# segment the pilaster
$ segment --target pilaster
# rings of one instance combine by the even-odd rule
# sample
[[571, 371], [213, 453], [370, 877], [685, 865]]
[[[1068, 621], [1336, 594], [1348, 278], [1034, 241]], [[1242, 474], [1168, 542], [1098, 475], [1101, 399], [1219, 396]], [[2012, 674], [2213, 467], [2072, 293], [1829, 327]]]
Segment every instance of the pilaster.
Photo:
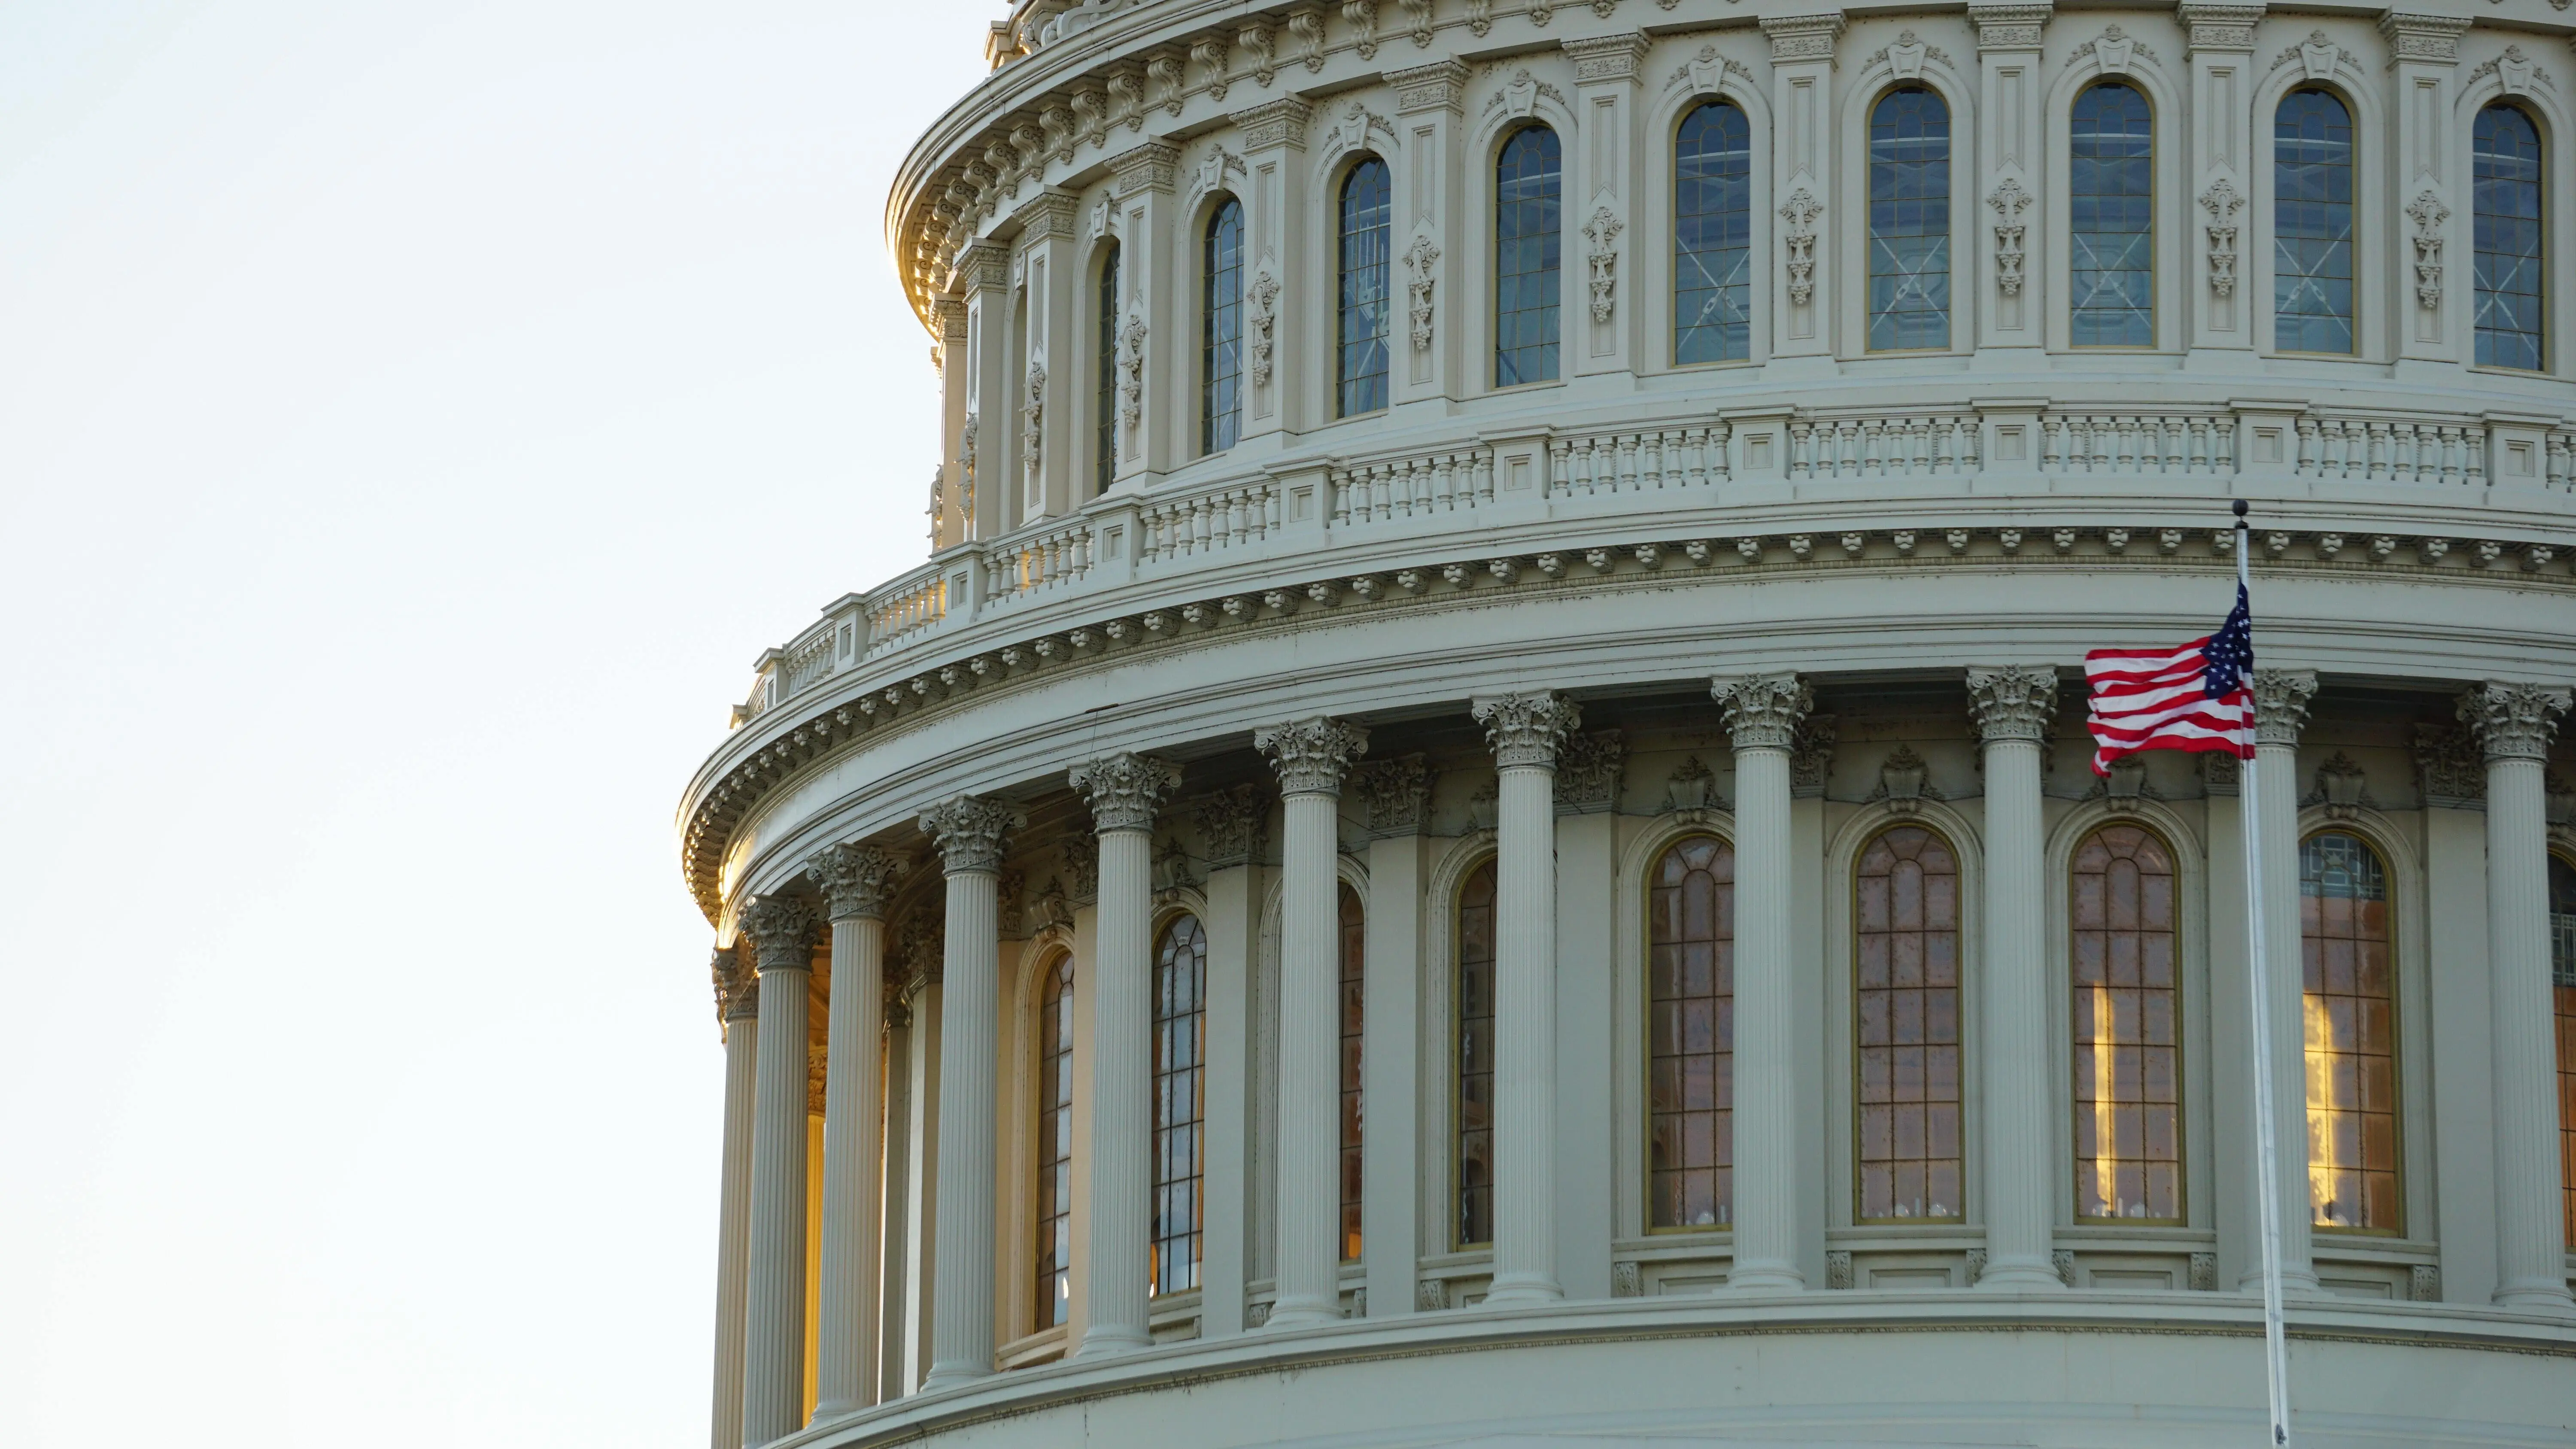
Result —
[[1560, 42], [1574, 67], [1576, 119], [1563, 217], [1564, 265], [1583, 277], [1562, 331], [1568, 375], [1629, 371], [1635, 366], [1639, 309], [1633, 296], [1638, 270], [1632, 262], [1638, 240], [1632, 229], [1641, 218], [1636, 198], [1629, 194], [1639, 142], [1638, 67], [1651, 42], [1641, 31]]
[[964, 295], [967, 377], [959, 456], [974, 503], [975, 536], [989, 538], [1010, 530], [1018, 521], [1019, 486], [1011, 461], [1017, 427], [1013, 368], [1011, 264], [1005, 243], [979, 238], [960, 250], [957, 278]]
[[1327, 299], [1306, 294], [1310, 278], [1330, 275], [1330, 269], [1308, 265], [1305, 243], [1309, 228], [1301, 225], [1310, 191], [1306, 161], [1306, 130], [1313, 108], [1298, 98], [1284, 97], [1232, 116], [1245, 149], [1242, 195], [1246, 216], [1246, 391], [1241, 437], [1247, 440], [1294, 427], [1292, 420], [1305, 417], [1304, 382], [1311, 369], [1311, 330]]
[[1390, 280], [1391, 304], [1396, 306], [1390, 330], [1390, 401], [1393, 406], [1456, 394], [1461, 375], [1459, 308], [1465, 305], [1447, 279], [1462, 274], [1463, 259], [1444, 257], [1442, 242], [1462, 204], [1458, 133], [1468, 68], [1454, 59], [1387, 73], [1396, 94], [1396, 121], [1404, 164], [1396, 170], [1395, 209], [1389, 237], [1394, 259]]
[[1859, 222], [1833, 214], [1832, 79], [1837, 41], [1846, 26], [1843, 11], [1829, 10], [1811, 14], [1762, 18], [1760, 24], [1769, 39], [1773, 74], [1773, 192], [1768, 204], [1773, 218], [1765, 229], [1774, 239], [1771, 315], [1782, 320], [1772, 330], [1772, 357], [1777, 360], [1831, 357], [1835, 298], [1832, 258], [1837, 249], [1825, 239]]
[[932, 301], [932, 315], [939, 339], [936, 355], [941, 391], [939, 422], [940, 449], [934, 505], [931, 510], [931, 541], [933, 553], [976, 536], [974, 484], [966, 452], [967, 424], [971, 386], [969, 310], [962, 295], [941, 295]]
[[2018, 352], [2011, 366], [2022, 367], [2044, 340], [2049, 268], [2028, 259], [2045, 250], [2033, 240], [2047, 209], [2041, 46], [2051, 4], [1970, 5], [1969, 16], [1978, 33], [1981, 92], [1978, 123], [1982, 134], [1977, 235], [1971, 248], [1980, 348]]
[[1427, 963], [1424, 956], [1425, 825], [1430, 778], [1419, 756], [1364, 765], [1354, 772], [1354, 786], [1367, 807], [1369, 886], [1364, 925], [1363, 1091], [1366, 1106], [1363, 1157], [1362, 1247], [1370, 1318], [1402, 1316], [1416, 1312], [1417, 1248], [1421, 1235], [1420, 1169], [1421, 1089], [1420, 1005]]
[[[1187, 238], [1177, 235], [1174, 188], [1179, 152], [1163, 142], [1145, 142], [1113, 157], [1113, 197], [1121, 246], [1121, 285], [1127, 294], [1117, 337], [1118, 479], [1121, 486], [1146, 486], [1175, 464], [1175, 446], [1190, 415], [1173, 416], [1188, 387], [1172, 380], [1188, 359], [1188, 321], [1194, 314], [1185, 295], [1191, 270]], [[1195, 454], [1194, 436], [1189, 450], [1178, 457]]]
[[1015, 262], [1026, 310], [1021, 352], [1014, 365], [1013, 425], [1018, 435], [1017, 459], [1018, 515], [1023, 522], [1070, 511], [1083, 496], [1090, 455], [1078, 427], [1083, 409], [1077, 387], [1090, 372], [1080, 339], [1082, 310], [1088, 296], [1079, 255], [1074, 196], [1051, 189], [1039, 191], [1013, 214]]
[[2395, 330], [2401, 374], [2415, 370], [2409, 364], [2466, 362], [2473, 300], [2472, 207], [2467, 178], [2450, 175], [2457, 167], [2452, 120], [2460, 36], [2472, 26], [2468, 18], [2390, 10], [2382, 14], [2379, 27], [2390, 45], [2395, 132], [2394, 188], [2381, 244], [2402, 264], [2389, 270], [2396, 292], [2386, 303], [2401, 322]]
[[2178, 14], [2188, 34], [2186, 54], [2190, 70], [2190, 107], [2181, 121], [2187, 153], [2184, 171], [2189, 199], [2185, 310], [2189, 365], [2240, 370], [2250, 363], [2254, 309], [2262, 302], [2248, 290], [2255, 270], [2245, 255], [2244, 239], [2253, 232], [2246, 208], [2255, 192], [2250, 111], [2255, 80], [2254, 33], [2265, 9], [2261, 4], [2182, 4]]

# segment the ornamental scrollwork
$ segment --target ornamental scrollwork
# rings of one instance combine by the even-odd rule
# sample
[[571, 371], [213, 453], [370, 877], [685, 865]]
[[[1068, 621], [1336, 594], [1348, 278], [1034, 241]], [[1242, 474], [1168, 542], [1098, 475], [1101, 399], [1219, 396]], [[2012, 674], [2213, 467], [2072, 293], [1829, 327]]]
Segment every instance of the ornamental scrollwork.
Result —
[[1711, 694], [1722, 705], [1723, 723], [1738, 751], [1753, 749], [1790, 750], [1796, 742], [1800, 723], [1814, 706], [1812, 686], [1795, 673], [1783, 672], [1712, 680]]
[[2440, 304], [2444, 269], [2442, 227], [2452, 214], [2433, 191], [2426, 189], [2407, 207], [2406, 215], [2416, 224], [2412, 239], [2415, 257], [2416, 291], [2420, 306], [2436, 311]]
[[809, 860], [808, 872], [823, 892], [829, 917], [834, 920], [857, 918], [882, 919], [891, 896], [909, 869], [906, 861], [876, 846], [842, 843], [826, 847]]
[[985, 797], [957, 796], [934, 807], [920, 816], [919, 829], [931, 837], [942, 854], [946, 873], [998, 872], [1008, 833], [1025, 825], [1025, 814], [1006, 802]]
[[1047, 379], [1046, 371], [1042, 360], [1032, 360], [1025, 380], [1022, 407], [1022, 459], [1024, 469], [1033, 483], [1040, 472], [1043, 460], [1043, 431], [1044, 391]]
[[1148, 333], [1142, 314], [1131, 313], [1119, 332], [1116, 362], [1119, 369], [1120, 420], [1123, 431], [1132, 432], [1140, 423], [1142, 406], [1144, 351]]
[[1199, 804], [1194, 816], [1212, 868], [1248, 864], [1259, 853], [1270, 800], [1261, 787], [1246, 782], [1219, 792]]
[[1994, 229], [1996, 244], [1997, 283], [2004, 296], [2016, 296], [2021, 288], [2023, 275], [2025, 224], [2018, 218], [2031, 202], [2030, 194], [2015, 179], [2006, 178], [1986, 200], [2000, 218]]
[[749, 901], [741, 915], [742, 929], [754, 942], [760, 971], [764, 974], [776, 970], [811, 970], [813, 947], [818, 939], [821, 922], [810, 905], [792, 896], [764, 895]]
[[1565, 737], [1580, 726], [1580, 709], [1575, 702], [1550, 690], [1481, 698], [1472, 702], [1471, 716], [1485, 728], [1499, 768], [1532, 767], [1553, 768]]
[[2457, 718], [2473, 731], [2486, 761], [2511, 760], [2544, 761], [2560, 717], [2566, 713], [2571, 703], [2571, 690], [2532, 684], [2510, 684], [2490, 681], [2466, 691], [2457, 703]]
[[2313, 670], [2287, 670], [2259, 669], [2253, 672], [2251, 688], [2255, 709], [2258, 745], [2296, 746], [2319, 681]]
[[1436, 281], [1435, 267], [1441, 256], [1441, 250], [1428, 235], [1419, 235], [1401, 257], [1410, 274], [1408, 281], [1411, 345], [1417, 351], [1429, 350], [1434, 340], [1434, 289]]
[[2210, 283], [2214, 295], [2223, 298], [2231, 296], [2236, 280], [2235, 270], [2238, 229], [2233, 217], [2244, 206], [2244, 199], [2227, 177], [2219, 177], [2198, 199], [2213, 220], [2206, 226]]
[[1808, 189], [1800, 186], [1780, 209], [1779, 214], [1789, 224], [1783, 235], [1789, 297], [1793, 305], [1807, 305], [1812, 301], [1815, 257], [1816, 222], [1825, 208]]
[[1321, 715], [1254, 730], [1253, 749], [1270, 758], [1285, 795], [1312, 794], [1338, 795], [1343, 778], [1353, 760], [1366, 753], [1368, 734], [1367, 728]]
[[1352, 782], [1366, 808], [1370, 832], [1380, 836], [1417, 833], [1428, 827], [1428, 803], [1434, 774], [1425, 756], [1417, 754], [1395, 759], [1368, 763], [1353, 768]]
[[1273, 369], [1274, 335], [1277, 316], [1276, 306], [1281, 284], [1267, 269], [1257, 274], [1246, 291], [1251, 304], [1250, 315], [1251, 332], [1250, 367], [1251, 381], [1256, 388], [1269, 385]]
[[1972, 709], [1983, 740], [1990, 743], [2000, 741], [2042, 742], [2056, 708], [2058, 683], [2055, 669], [2045, 666], [2008, 666], [2004, 667], [1972, 667], [1966, 671], [1966, 683]]
[[1122, 751], [1074, 765], [1068, 772], [1069, 783], [1089, 800], [1098, 830], [1149, 830], [1164, 798], [1179, 785], [1180, 767], [1158, 757]]
[[1587, 238], [1591, 316], [1596, 323], [1608, 323], [1614, 313], [1617, 255], [1615, 240], [1625, 226], [1608, 207], [1600, 207], [1584, 226], [1583, 234]]

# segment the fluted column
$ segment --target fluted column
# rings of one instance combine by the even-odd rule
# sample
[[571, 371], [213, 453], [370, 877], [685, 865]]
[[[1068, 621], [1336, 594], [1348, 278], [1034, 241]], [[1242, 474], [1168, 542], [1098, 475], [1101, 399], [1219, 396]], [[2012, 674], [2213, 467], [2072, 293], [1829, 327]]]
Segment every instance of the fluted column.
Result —
[[[2300, 907], [2298, 741], [2318, 680], [2312, 670], [2256, 670], [2254, 678], [2258, 746], [2251, 795], [2258, 811], [2263, 930], [2271, 1046], [2276, 1170], [2280, 1211], [2280, 1267], [2285, 1287], [2313, 1292], [2318, 1285], [2312, 1262], [2313, 1205], [2310, 1186], [2305, 1067], [2304, 982]], [[2259, 1281], [2260, 1250], [2249, 1255], [2249, 1284]]]
[[747, 1259], [742, 1443], [760, 1446], [803, 1427], [805, 1274], [808, 1137], [808, 992], [818, 922], [810, 906], [791, 897], [769, 896], [753, 900], [743, 912], [743, 927], [755, 942], [769, 1049], [757, 1054]]
[[1267, 1324], [1283, 1329], [1339, 1319], [1340, 1098], [1339, 925], [1337, 874], [1339, 793], [1349, 762], [1366, 751], [1366, 729], [1321, 716], [1255, 731], [1254, 747], [1271, 758], [1280, 778], [1285, 822], [1281, 974], [1279, 990], [1279, 1090], [1277, 1125], [1276, 1298]]
[[743, 1366], [754, 1104], [758, 1032], [758, 991], [756, 975], [739, 950], [718, 949], [712, 963], [725, 1052], [725, 1076], [721, 1146], [719, 1232], [711, 1449], [739, 1449], [742, 1443]]
[[1793, 672], [1718, 679], [1711, 684], [1735, 749], [1736, 886], [1734, 1076], [1734, 1258], [1728, 1286], [1746, 1291], [1795, 1291], [1805, 1283], [1797, 1264], [1796, 1113], [1793, 1038], [1791, 748], [1797, 728], [1812, 706], [1812, 690]]
[[2494, 1300], [2499, 1305], [2565, 1311], [2576, 1304], [2566, 1284], [2549, 922], [2547, 829], [2544, 778], [2548, 744], [2571, 699], [2569, 690], [2489, 682], [2463, 695], [2457, 713], [2481, 741], [2487, 773], [2486, 819], [2498, 1271]]
[[1493, 1306], [1554, 1302], [1564, 1296], [1555, 1269], [1554, 1193], [1555, 769], [1559, 748], [1581, 721], [1574, 702], [1550, 691], [1480, 698], [1472, 703], [1473, 717], [1485, 726], [1498, 768], [1494, 1069], [1493, 1277], [1485, 1302]]
[[817, 853], [808, 870], [823, 892], [830, 924], [833, 962], [827, 1039], [831, 1044], [826, 1081], [815, 1420], [864, 1409], [876, 1401], [884, 1129], [879, 1043], [883, 1010], [884, 912], [890, 893], [905, 871], [905, 863], [875, 847], [841, 844]]
[[999, 946], [998, 874], [1006, 833], [1026, 823], [1021, 812], [1001, 801], [962, 795], [925, 812], [919, 824], [942, 851], [946, 894], [942, 973], [938, 1144], [933, 1281], [933, 1362], [923, 1384], [925, 1391], [968, 1382], [992, 1373], [994, 1346], [995, 1164]]
[[2056, 702], [2056, 672], [2046, 667], [1969, 668], [1966, 683], [1984, 742], [1985, 831], [1982, 1084], [1984, 1215], [1989, 1258], [1978, 1287], [2005, 1290], [2060, 1290], [2065, 1286], [2053, 1267], [2052, 1086], [2047, 1028], [2043, 868], [2042, 739]]
[[1147, 1345], [1151, 1216], [1151, 831], [1159, 804], [1179, 782], [1178, 767], [1154, 757], [1121, 752], [1082, 763], [1069, 770], [1069, 782], [1090, 800], [1100, 841], [1094, 955], [1088, 992], [1092, 1014], [1087, 1306], [1088, 1322], [1078, 1354], [1087, 1357], [1128, 1351]]

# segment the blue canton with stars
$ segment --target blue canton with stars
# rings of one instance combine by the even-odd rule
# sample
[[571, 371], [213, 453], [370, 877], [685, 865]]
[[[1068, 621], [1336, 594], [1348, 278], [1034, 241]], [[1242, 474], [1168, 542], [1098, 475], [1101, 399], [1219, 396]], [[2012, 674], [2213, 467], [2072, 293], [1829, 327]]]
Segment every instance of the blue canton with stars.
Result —
[[2248, 686], [2253, 665], [2249, 599], [2244, 585], [2240, 584], [2234, 607], [2217, 633], [2210, 637], [2204, 649], [2205, 665], [2204, 688], [2209, 697], [2216, 699]]

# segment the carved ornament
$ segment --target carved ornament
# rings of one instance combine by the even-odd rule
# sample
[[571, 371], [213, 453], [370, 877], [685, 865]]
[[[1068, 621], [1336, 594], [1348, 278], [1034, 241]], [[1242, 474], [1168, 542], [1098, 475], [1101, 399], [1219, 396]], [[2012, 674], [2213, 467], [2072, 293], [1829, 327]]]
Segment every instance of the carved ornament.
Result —
[[1966, 674], [1966, 686], [1982, 739], [1990, 743], [2001, 741], [2043, 742], [2057, 703], [2058, 678], [2054, 669], [2046, 666], [2011, 666], [2003, 667], [1971, 667]]
[[2296, 746], [2319, 681], [2313, 670], [2257, 670], [2253, 674], [2251, 689], [2255, 704], [2258, 745]]
[[1254, 730], [1254, 750], [1269, 757], [1278, 775], [1283, 795], [1319, 794], [1337, 796], [1351, 761], [1366, 753], [1368, 732], [1364, 727], [1321, 715]]
[[2533, 684], [2511, 684], [2491, 681], [2467, 690], [2459, 699], [2456, 712], [2461, 723], [2473, 731], [2487, 763], [2505, 760], [2544, 761], [2560, 717], [2570, 708], [2571, 690]]
[[1088, 799], [1098, 830], [1150, 830], [1161, 802], [1179, 785], [1180, 767], [1159, 757], [1122, 751], [1077, 764], [1068, 771], [1069, 784]]
[[2444, 266], [2442, 260], [2444, 239], [2441, 229], [2452, 213], [2432, 190], [2426, 189], [2406, 208], [2406, 214], [2415, 224], [2412, 240], [2415, 258], [2416, 294], [2420, 305], [2429, 310], [2437, 310], [2440, 304]]
[[1587, 251], [1591, 315], [1596, 324], [1611, 321], [1615, 305], [1617, 251], [1614, 242], [1625, 226], [1607, 206], [1598, 209], [1582, 230], [1589, 243]]
[[741, 928], [754, 942], [761, 974], [778, 970], [809, 971], [821, 923], [810, 905], [794, 897], [767, 895], [749, 901], [741, 915]]
[[1571, 700], [1550, 690], [1479, 698], [1472, 703], [1471, 716], [1485, 728], [1498, 768], [1554, 768], [1563, 739], [1580, 726], [1580, 708]]
[[909, 870], [906, 861], [876, 846], [845, 843], [831, 845], [813, 855], [807, 871], [824, 893], [829, 919], [883, 919], [891, 894]]
[[1816, 222], [1825, 209], [1808, 189], [1800, 186], [1780, 209], [1779, 214], [1789, 224], [1783, 234], [1789, 297], [1793, 305], [1808, 305], [1812, 299], [1816, 233]]
[[955, 797], [931, 808], [920, 817], [919, 829], [931, 837], [942, 855], [945, 872], [952, 875], [969, 872], [998, 872], [1007, 834], [1025, 825], [1026, 817], [1018, 808], [1000, 800], [968, 795]]
[[1212, 867], [1219, 868], [1249, 864], [1259, 855], [1269, 807], [1269, 795], [1258, 786], [1244, 783], [1207, 797], [1195, 810], [1195, 819]]
[[1374, 836], [1389, 837], [1421, 833], [1428, 826], [1428, 805], [1433, 774], [1424, 755], [1416, 754], [1400, 758], [1363, 764], [1352, 769], [1351, 782], [1367, 811], [1368, 827]]
[[1624, 760], [1624, 738], [1621, 731], [1613, 729], [1574, 735], [1565, 741], [1559, 753], [1554, 793], [1558, 814], [1601, 813], [1615, 808]]
[[1798, 725], [1813, 706], [1813, 691], [1796, 673], [1782, 673], [1713, 679], [1710, 693], [1722, 705], [1723, 723], [1738, 752], [1755, 749], [1789, 750], [1794, 744]]

